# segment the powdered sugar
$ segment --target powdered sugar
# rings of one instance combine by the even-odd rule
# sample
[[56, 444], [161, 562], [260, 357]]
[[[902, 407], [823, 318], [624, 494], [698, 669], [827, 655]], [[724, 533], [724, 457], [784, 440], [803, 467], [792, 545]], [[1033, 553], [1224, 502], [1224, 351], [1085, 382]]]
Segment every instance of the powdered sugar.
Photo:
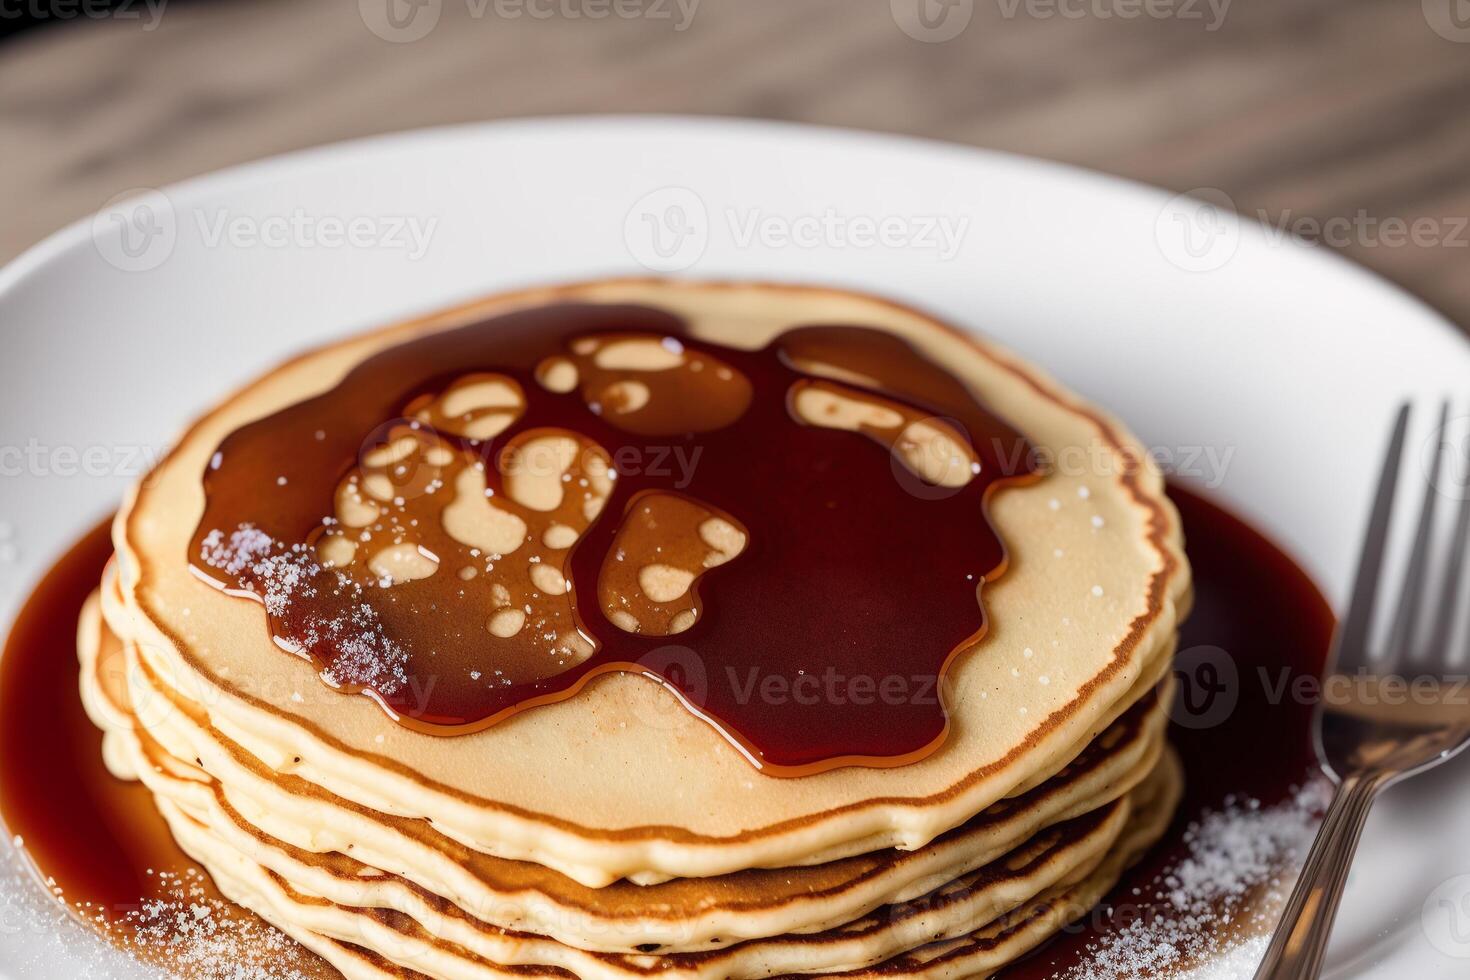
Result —
[[201, 543], [201, 559], [208, 565], [247, 582], [250, 590], [259, 596], [272, 616], [283, 616], [296, 598], [309, 598], [317, 594], [313, 582], [325, 571], [304, 545], [283, 547], [267, 534], [250, 524], [242, 524], [226, 538], [219, 529], [212, 530]]
[[1161, 977], [1194, 980], [1246, 980], [1251, 976], [1313, 838], [1331, 787], [1318, 779], [1278, 806], [1262, 807], [1252, 800], [1230, 800], [1222, 809], [1205, 814], [1189, 827], [1184, 839], [1186, 853], [1146, 886], [1135, 890], [1135, 903], [1119, 902], [1103, 936], [1088, 946], [1083, 963], [1064, 974], [1061, 980], [1130, 980]]
[[200, 873], [192, 870], [181, 875], [159, 874], [166, 898], [146, 901], [138, 911], [127, 914], [119, 944], [146, 962], [156, 963], [183, 980], [306, 980], [312, 974], [304, 969], [307, 955], [293, 940], [239, 908], [223, 901], [207, 897]]
[[[387, 636], [377, 611], [365, 599], [366, 585], [319, 563], [312, 548], [304, 544], [283, 545], [252, 524], [242, 524], [227, 535], [220, 529], [211, 530], [201, 543], [200, 555], [202, 562], [244, 583], [249, 592], [260, 598], [270, 616], [288, 625], [282, 643], [300, 652], [330, 652], [321, 677], [334, 687], [369, 688], [390, 697], [408, 684], [408, 650]], [[343, 613], [331, 618], [299, 615], [297, 600], [312, 598], [325, 586], [350, 599]]]

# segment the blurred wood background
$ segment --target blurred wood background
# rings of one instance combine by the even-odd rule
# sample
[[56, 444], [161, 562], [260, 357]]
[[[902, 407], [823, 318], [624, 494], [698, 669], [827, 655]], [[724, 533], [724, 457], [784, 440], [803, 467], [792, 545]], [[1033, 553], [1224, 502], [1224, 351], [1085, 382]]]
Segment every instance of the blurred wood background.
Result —
[[[1355, 221], [1344, 250], [1470, 326], [1470, 26], [1465, 0], [1156, 0], [966, 0], [947, 0], [972, 16], [959, 35], [942, 43], [917, 41], [899, 25], [917, 1], [943, 14], [945, 0], [619, 0], [645, 16], [587, 17], [600, 0], [416, 0], [439, 8], [440, 21], [425, 37], [410, 43], [389, 42], [368, 27], [393, 0], [235, 0], [148, 7], [136, 0], [130, 17], [116, 14], [37, 29], [0, 46], [0, 262], [125, 189], [155, 185], [282, 151], [401, 128], [534, 114], [656, 111], [758, 116], [917, 134], [1077, 163], [1177, 190], [1217, 187], [1249, 215], [1262, 211], [1273, 221]], [[1364, 230], [1420, 221], [1418, 241]], [[1170, 16], [1124, 16], [1150, 8]]]

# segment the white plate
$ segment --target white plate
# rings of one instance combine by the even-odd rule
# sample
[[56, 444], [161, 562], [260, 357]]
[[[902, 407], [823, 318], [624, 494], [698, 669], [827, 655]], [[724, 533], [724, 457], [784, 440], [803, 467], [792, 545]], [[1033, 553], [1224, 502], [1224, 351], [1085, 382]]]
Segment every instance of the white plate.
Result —
[[[1230, 461], [1195, 473], [1295, 553], [1340, 607], [1390, 410], [1402, 395], [1470, 394], [1470, 345], [1438, 315], [1392, 286], [1319, 249], [1284, 241], [1146, 187], [1035, 160], [886, 136], [754, 122], [652, 118], [558, 119], [435, 130], [356, 142], [248, 165], [145, 195], [150, 212], [125, 203], [56, 234], [0, 272], [0, 473], [0, 621], [9, 621], [30, 584], [79, 531], [113, 507], [141, 464], [198, 410], [284, 355], [333, 337], [506, 287], [660, 268], [696, 276], [773, 278], [852, 285], [905, 299], [1001, 339], [1122, 416], [1149, 444], [1184, 456], [1204, 446]], [[1446, 939], [1438, 899], [1465, 894], [1440, 883], [1470, 871], [1470, 842], [1458, 830], [1470, 805], [1466, 766], [1452, 766], [1385, 798], [1369, 826], [1333, 945], [1335, 976], [1463, 976], [1470, 945]], [[0, 968], [16, 976], [60, 976], [97, 956], [79, 934], [57, 941], [11, 906], [0, 931]], [[358, 245], [337, 245], [332, 222], [357, 235]], [[420, 255], [409, 232], [430, 232]]]

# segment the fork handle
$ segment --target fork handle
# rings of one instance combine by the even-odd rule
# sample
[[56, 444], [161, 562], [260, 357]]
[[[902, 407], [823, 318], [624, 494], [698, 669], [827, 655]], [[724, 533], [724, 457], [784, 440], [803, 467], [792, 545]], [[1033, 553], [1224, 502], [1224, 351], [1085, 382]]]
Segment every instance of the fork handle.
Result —
[[1328, 939], [1362, 829], [1377, 793], [1397, 775], [1386, 771], [1346, 776], [1340, 783], [1254, 980], [1315, 980], [1320, 973]]

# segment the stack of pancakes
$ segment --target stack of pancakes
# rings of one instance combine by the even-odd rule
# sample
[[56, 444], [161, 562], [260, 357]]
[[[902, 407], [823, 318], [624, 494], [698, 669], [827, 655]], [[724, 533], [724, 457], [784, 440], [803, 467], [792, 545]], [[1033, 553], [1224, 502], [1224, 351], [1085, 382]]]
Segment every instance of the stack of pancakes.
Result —
[[[352, 977], [472, 978], [543, 973], [612, 980], [653, 974], [715, 980], [806, 974], [962, 977], [990, 974], [1086, 913], [1166, 828], [1180, 796], [1183, 775], [1164, 741], [1171, 657], [1190, 590], [1177, 519], [1141, 449], [1119, 426], [1016, 359], [903, 307], [835, 290], [618, 281], [514, 294], [341, 343], [281, 366], [199, 421], [129, 499], [115, 525], [116, 556], [80, 625], [81, 689], [115, 775], [145, 783], [182, 848], [212, 875], [220, 889]], [[948, 732], [936, 750], [902, 766], [845, 765], [801, 776], [770, 775], [667, 686], [628, 670], [599, 675], [573, 696], [525, 710], [487, 728], [446, 737], [398, 723], [379, 702], [324, 686], [317, 664], [282, 651], [261, 605], [207, 583], [188, 559], [206, 499], [201, 480], [222, 440], [243, 425], [329, 391], [357, 364], [408, 339], [530, 306], [563, 302], [648, 305], [680, 315], [698, 339], [751, 350], [795, 323], [854, 323], [898, 336], [974, 389], [1051, 460], [1044, 478], [995, 493], [988, 514], [1008, 551], [1005, 573], [984, 589], [987, 632], [947, 665]]]

